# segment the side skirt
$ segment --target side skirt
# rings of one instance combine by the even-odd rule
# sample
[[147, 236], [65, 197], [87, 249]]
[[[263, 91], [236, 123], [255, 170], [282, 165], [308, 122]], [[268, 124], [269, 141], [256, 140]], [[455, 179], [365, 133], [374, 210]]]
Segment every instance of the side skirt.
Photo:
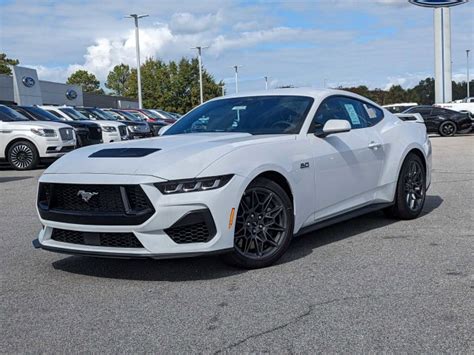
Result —
[[305, 227], [299, 230], [294, 236], [298, 236], [312, 232], [329, 226], [335, 224], [357, 217], [392, 206], [395, 203], [391, 202], [392, 203], [382, 203], [374, 204], [362, 207], [355, 210], [337, 215], [311, 225]]

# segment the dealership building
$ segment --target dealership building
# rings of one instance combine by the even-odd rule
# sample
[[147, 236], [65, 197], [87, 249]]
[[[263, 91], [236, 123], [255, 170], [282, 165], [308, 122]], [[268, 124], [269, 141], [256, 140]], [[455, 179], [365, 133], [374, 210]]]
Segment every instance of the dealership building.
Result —
[[17, 66], [11, 66], [13, 75], [6, 75], [0, 74], [0, 104], [34, 105], [83, 106], [110, 108], [138, 108], [138, 101], [130, 98], [106, 95], [94, 94], [83, 92], [81, 86], [69, 84], [40, 80], [35, 69]]

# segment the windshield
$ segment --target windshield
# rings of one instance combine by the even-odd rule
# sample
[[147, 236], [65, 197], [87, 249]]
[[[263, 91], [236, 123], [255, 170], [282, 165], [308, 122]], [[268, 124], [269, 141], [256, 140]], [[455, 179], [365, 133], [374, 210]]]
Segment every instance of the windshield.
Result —
[[59, 108], [59, 110], [63, 112], [68, 115], [68, 116], [74, 120], [88, 120], [88, 118], [81, 113], [74, 109], [70, 108]]
[[105, 120], [117, 121], [118, 119], [108, 112], [93, 108], [94, 109], [89, 109], [90, 111], [94, 113], [101, 118]]
[[[152, 112], [153, 114], [159, 118], [166, 119], [176, 120], [177, 119], [170, 114], [169, 113], [162, 110], [153, 110], [157, 112]], [[149, 112], [149, 110], [145, 110], [148, 112]], [[161, 117], [158, 116], [161, 115]]]
[[6, 106], [0, 105], [0, 120], [9, 121], [30, 121], [26, 117], [14, 110]]
[[125, 111], [128, 113], [138, 118], [145, 120], [147, 120], [147, 116], [142, 113], [138, 111]]
[[241, 132], [253, 134], [298, 134], [314, 100], [313, 98], [300, 96], [255, 96], [224, 99], [208, 102], [187, 114], [167, 130], [164, 135], [204, 132]]
[[129, 112], [125, 111], [118, 111], [120, 112], [115, 112], [116, 114], [124, 116], [127, 119], [136, 122], [143, 122], [144, 120], [143, 118], [136, 116]]
[[63, 119], [63, 120], [47, 111], [40, 108], [31, 106], [31, 107], [22, 106], [21, 108], [26, 111], [30, 113], [37, 118], [41, 120], [50, 121], [54, 121], [58, 122], [65, 121], [65, 119]]

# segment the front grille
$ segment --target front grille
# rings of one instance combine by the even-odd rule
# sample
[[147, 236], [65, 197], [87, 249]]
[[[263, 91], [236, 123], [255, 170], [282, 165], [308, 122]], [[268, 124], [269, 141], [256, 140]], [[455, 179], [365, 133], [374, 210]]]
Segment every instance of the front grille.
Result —
[[191, 225], [175, 227], [170, 228], [165, 230], [166, 234], [176, 243], [181, 244], [203, 242], [208, 242], [212, 237], [207, 226], [205, 222], [202, 222]]
[[51, 239], [56, 241], [73, 244], [97, 246], [124, 248], [143, 248], [143, 246], [133, 233], [98, 233], [75, 231], [57, 229], [53, 229]]
[[61, 138], [64, 141], [68, 141], [74, 139], [74, 132], [72, 128], [60, 128], [59, 131]]
[[101, 128], [97, 126], [98, 127], [89, 127], [89, 138], [92, 140], [98, 140], [102, 139], [102, 133]]
[[[50, 209], [58, 209], [70, 211], [112, 212], [124, 212], [124, 206], [121, 195], [120, 186], [116, 185], [81, 185], [53, 184], [54, 198], [51, 202]], [[82, 199], [81, 192], [94, 194], [87, 202]]]
[[127, 136], [127, 127], [123, 125], [118, 127], [120, 134], [121, 137]]
[[155, 211], [147, 196], [139, 185], [96, 185], [74, 184], [58, 184], [40, 183], [38, 199], [38, 206], [40, 214], [44, 219], [70, 223], [85, 224], [126, 225], [135, 225], [140, 224], [147, 220]]

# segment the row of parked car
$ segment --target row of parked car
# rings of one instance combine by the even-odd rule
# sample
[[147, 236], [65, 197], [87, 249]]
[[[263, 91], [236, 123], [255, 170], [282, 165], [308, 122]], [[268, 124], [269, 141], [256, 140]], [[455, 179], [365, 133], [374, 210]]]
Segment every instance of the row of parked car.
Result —
[[433, 106], [425, 105], [419, 105], [416, 103], [406, 103], [389, 105], [383, 106], [392, 113], [413, 114], [419, 114], [423, 119], [428, 133], [435, 133], [444, 136], [453, 136], [458, 133], [465, 134], [473, 130], [474, 124], [474, 103], [467, 101], [464, 103], [438, 104]]
[[165, 126], [174, 123], [180, 115], [159, 110], [145, 109], [101, 109], [93, 107], [46, 106], [34, 106], [0, 105], [0, 159], [8, 162], [14, 169], [27, 170], [35, 168], [39, 162], [55, 159], [78, 147], [95, 144], [115, 142], [123, 140], [143, 138], [157, 136], [160, 129]]

